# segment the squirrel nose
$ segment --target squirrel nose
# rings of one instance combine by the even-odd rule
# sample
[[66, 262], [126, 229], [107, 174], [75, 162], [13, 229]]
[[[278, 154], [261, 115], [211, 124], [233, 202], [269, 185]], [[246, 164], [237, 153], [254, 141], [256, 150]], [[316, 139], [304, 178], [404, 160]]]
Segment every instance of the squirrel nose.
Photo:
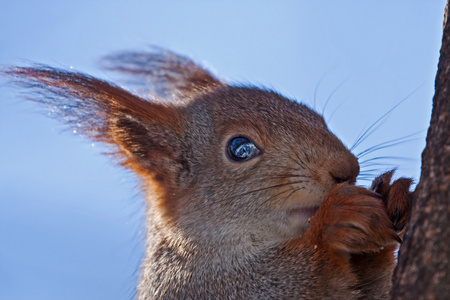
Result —
[[333, 162], [331, 171], [329, 173], [335, 183], [338, 184], [344, 182], [356, 183], [356, 177], [358, 176], [360, 168], [359, 169], [359, 164], [356, 157], [350, 153], [336, 160]]

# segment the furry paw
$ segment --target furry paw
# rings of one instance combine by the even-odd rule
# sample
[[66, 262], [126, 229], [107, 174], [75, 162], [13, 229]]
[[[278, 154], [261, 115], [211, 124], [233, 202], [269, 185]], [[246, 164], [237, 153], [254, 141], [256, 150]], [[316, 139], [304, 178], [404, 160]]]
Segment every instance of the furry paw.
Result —
[[408, 178], [402, 178], [398, 179], [391, 184], [391, 179], [394, 171], [389, 171], [376, 178], [372, 184], [371, 190], [381, 196], [386, 206], [388, 216], [392, 223], [398, 235], [402, 234], [409, 222], [412, 204], [412, 192], [409, 190], [412, 183], [412, 180]]
[[395, 244], [400, 241], [392, 222], [388, 216], [385, 205], [380, 196], [366, 189], [343, 183], [337, 186], [332, 190], [320, 207], [315, 216], [311, 221], [311, 227], [327, 246], [351, 254], [371, 253], [376, 252], [385, 247]]

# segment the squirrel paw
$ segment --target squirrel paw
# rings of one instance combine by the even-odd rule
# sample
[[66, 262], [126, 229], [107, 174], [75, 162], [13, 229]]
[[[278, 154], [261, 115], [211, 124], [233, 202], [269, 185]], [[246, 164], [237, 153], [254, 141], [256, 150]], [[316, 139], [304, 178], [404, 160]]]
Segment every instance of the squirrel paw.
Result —
[[[383, 202], [380, 196], [366, 189], [344, 183], [338, 185], [333, 189], [319, 208], [316, 214], [311, 221], [310, 232], [321, 240], [317, 243], [324, 243], [324, 245], [350, 254], [376, 252], [383, 248], [394, 244], [401, 241], [397, 234], [392, 222], [387, 213], [386, 206]], [[381, 186], [386, 187], [382, 183]]]
[[390, 171], [381, 175], [374, 180], [372, 184], [371, 190], [381, 196], [386, 206], [388, 216], [392, 223], [397, 234], [402, 234], [409, 222], [412, 204], [412, 192], [409, 190], [412, 183], [412, 180], [408, 178], [399, 178], [391, 184], [391, 179], [394, 171]]

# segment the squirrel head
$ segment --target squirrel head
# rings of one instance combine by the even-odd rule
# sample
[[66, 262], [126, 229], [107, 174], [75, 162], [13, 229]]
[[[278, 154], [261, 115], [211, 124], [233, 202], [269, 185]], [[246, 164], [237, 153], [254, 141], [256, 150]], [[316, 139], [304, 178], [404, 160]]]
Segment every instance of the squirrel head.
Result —
[[[71, 126], [77, 126], [79, 131], [91, 138], [114, 146], [123, 165], [133, 170], [142, 178], [153, 220], [158, 229], [171, 234], [184, 236], [199, 243], [215, 243], [219, 245], [238, 243], [278, 242], [299, 236], [306, 230], [310, 218], [332, 188], [343, 181], [354, 182], [360, 170], [357, 160], [335, 135], [330, 132], [321, 116], [306, 106], [286, 98], [272, 91], [253, 87], [228, 85], [188, 59], [162, 50], [149, 53], [123, 53], [106, 58], [106, 67], [129, 76], [135, 86], [154, 88], [144, 90], [145, 97], [140, 97], [110, 83], [79, 73], [41, 66], [12, 68], [4, 71], [34, 91], [33, 98], [48, 105]], [[173, 101], [160, 101], [169, 97]]]

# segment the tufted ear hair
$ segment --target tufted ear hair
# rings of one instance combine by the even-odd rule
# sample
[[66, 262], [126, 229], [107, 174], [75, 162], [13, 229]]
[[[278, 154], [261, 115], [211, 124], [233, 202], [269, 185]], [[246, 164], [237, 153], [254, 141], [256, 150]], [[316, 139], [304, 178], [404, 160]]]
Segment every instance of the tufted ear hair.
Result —
[[173, 105], [147, 101], [124, 90], [112, 84], [83, 74], [40, 65], [32, 67], [15, 67], [2, 71], [13, 78], [16, 83], [26, 87], [27, 98], [48, 105], [51, 115], [63, 121], [81, 133], [92, 139], [112, 145], [118, 150], [114, 153], [121, 159], [122, 164], [143, 175], [151, 174], [160, 181], [175, 180], [174, 175], [186, 166], [180, 156], [183, 131], [183, 115], [180, 109]]
[[181, 56], [167, 50], [156, 47], [151, 47], [149, 52], [122, 52], [104, 57], [101, 61], [101, 66], [106, 69], [117, 72], [125, 76], [125, 82], [127, 86], [132, 86], [137, 93], [145, 98], [150, 97], [162, 98], [166, 100], [187, 101], [200, 93], [206, 92], [221, 86], [224, 84], [208, 71], [192, 61], [188, 57]]

